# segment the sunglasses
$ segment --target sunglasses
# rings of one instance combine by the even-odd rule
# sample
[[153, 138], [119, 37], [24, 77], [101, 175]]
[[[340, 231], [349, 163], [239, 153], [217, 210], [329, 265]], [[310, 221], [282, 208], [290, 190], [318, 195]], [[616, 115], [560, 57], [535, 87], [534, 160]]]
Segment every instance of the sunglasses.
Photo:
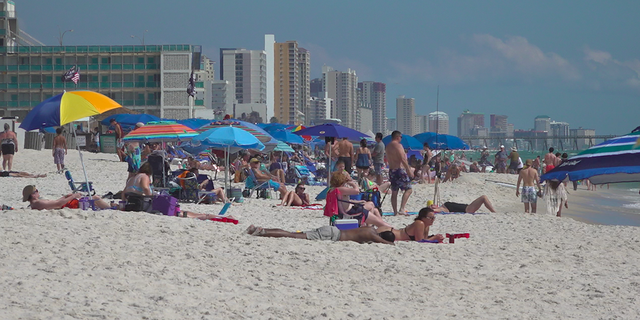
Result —
[[298, 187], [298, 189], [303, 190], [307, 189], [304, 187]]
[[32, 192], [32, 194], [39, 193], [39, 191], [40, 190], [36, 189]]

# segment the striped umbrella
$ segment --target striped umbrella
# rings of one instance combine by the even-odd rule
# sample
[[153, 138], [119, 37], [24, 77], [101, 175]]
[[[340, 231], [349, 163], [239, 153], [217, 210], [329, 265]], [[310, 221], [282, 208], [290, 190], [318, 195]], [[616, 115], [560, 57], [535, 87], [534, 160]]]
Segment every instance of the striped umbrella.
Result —
[[160, 122], [150, 122], [146, 125], [132, 131], [123, 138], [124, 141], [146, 141], [150, 142], [155, 141], [181, 141], [188, 140], [199, 134], [196, 131], [184, 125], [174, 122], [162, 121]]
[[232, 119], [228, 120], [213, 121], [197, 129], [198, 134], [214, 128], [225, 127], [230, 126], [245, 130], [255, 136], [260, 142], [265, 143], [272, 143], [274, 146], [277, 145], [277, 141], [271, 135], [261, 128], [254, 124], [244, 121]]
[[542, 176], [541, 180], [549, 180], [556, 179], [562, 181], [568, 177], [572, 181], [588, 179], [595, 184], [599, 184], [640, 181], [640, 148], [635, 147], [636, 142], [640, 139], [640, 131], [636, 131], [626, 135], [611, 139], [592, 147], [565, 161], [557, 167]]
[[[298, 125], [290, 128], [291, 132], [295, 132], [304, 129], [306, 129], [306, 127], [301, 125]], [[305, 135], [301, 137], [306, 141], [311, 141], [313, 138], [311, 136]]]

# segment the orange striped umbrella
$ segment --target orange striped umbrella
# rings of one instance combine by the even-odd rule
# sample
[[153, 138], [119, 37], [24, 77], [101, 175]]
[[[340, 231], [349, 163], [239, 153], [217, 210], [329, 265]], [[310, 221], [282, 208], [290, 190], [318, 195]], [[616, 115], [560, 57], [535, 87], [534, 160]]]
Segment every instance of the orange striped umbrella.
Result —
[[123, 138], [124, 141], [168, 141], [189, 140], [199, 134], [194, 130], [181, 124], [174, 122], [163, 121], [159, 122], [150, 122], [143, 126], [132, 131]]

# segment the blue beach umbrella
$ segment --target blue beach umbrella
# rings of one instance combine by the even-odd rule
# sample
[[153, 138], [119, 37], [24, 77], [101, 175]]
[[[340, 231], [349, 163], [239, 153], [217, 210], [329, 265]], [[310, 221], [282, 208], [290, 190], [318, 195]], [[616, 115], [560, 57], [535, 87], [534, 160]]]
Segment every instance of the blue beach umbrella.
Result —
[[419, 141], [424, 144], [429, 139], [437, 135], [436, 134], [435, 132], [422, 132], [424, 133], [417, 134], [412, 137], [416, 138]]
[[323, 124], [311, 127], [310, 127], [296, 131], [293, 133], [302, 136], [315, 136], [324, 138], [325, 137], [332, 137], [340, 139], [345, 138], [358, 141], [364, 137], [368, 137], [366, 134], [350, 128], [337, 124]]
[[291, 144], [302, 144], [304, 143], [304, 139], [300, 136], [288, 130], [286, 130], [276, 129], [278, 130], [270, 129], [265, 130], [274, 138], [279, 141]]
[[443, 134], [438, 134], [437, 136], [433, 136], [424, 142], [427, 142], [432, 149], [440, 149], [461, 150], [466, 150], [470, 149], [469, 145], [459, 138], [455, 136]]
[[176, 122], [180, 124], [184, 125], [192, 129], [197, 130], [197, 129], [206, 125], [212, 122], [212, 120], [207, 119], [191, 118], [189, 119], [177, 120]]
[[[201, 145], [216, 149], [226, 150], [226, 163], [229, 164], [229, 154], [232, 152], [236, 152], [242, 149], [252, 149], [263, 150], [265, 146], [255, 135], [237, 127], [227, 126], [223, 126], [207, 130], [192, 138], [191, 143], [195, 147]], [[228, 177], [229, 165], [225, 165], [225, 190], [227, 181], [229, 181]]]
[[590, 148], [570, 158], [552, 170], [541, 176], [541, 180], [550, 180], [554, 179], [562, 181], [568, 177], [571, 181], [589, 179], [592, 183], [597, 184], [628, 182], [635, 182], [640, 181], [640, 148], [636, 147], [636, 143], [640, 137], [640, 130], [629, 134], [611, 139]]
[[[400, 142], [405, 149], [421, 150], [423, 148], [423, 144], [415, 138], [409, 135], [407, 135], [403, 134]], [[389, 144], [392, 140], [392, 138], [390, 134], [382, 139], [382, 141], [385, 145]]]
[[110, 126], [110, 119], [114, 119], [123, 126], [135, 126], [139, 122], [146, 124], [149, 122], [153, 122], [162, 121], [159, 117], [147, 114], [118, 114], [111, 117], [108, 117], [99, 122], [103, 125]]

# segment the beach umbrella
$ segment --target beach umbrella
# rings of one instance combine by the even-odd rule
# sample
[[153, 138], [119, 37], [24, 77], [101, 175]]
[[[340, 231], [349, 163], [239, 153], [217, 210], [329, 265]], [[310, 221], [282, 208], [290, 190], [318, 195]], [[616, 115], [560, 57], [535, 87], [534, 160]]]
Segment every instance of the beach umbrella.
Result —
[[213, 128], [196, 135], [191, 141], [191, 144], [195, 146], [201, 145], [216, 149], [221, 149], [226, 150], [225, 175], [225, 189], [229, 190], [226, 186], [228, 180], [229, 162], [229, 154], [232, 152], [236, 152], [242, 149], [252, 149], [263, 150], [265, 147], [263, 143], [259, 141], [256, 136], [240, 128], [231, 126], [225, 126], [221, 127]]
[[233, 127], [241, 129], [248, 132], [256, 137], [259, 141], [263, 143], [267, 142], [267, 143], [271, 142], [275, 145], [277, 145], [277, 141], [271, 141], [275, 139], [266, 131], [255, 124], [244, 121], [233, 119], [228, 120], [224, 120], [210, 121], [207, 125], [202, 126], [197, 129], [198, 133], [201, 133], [214, 128], [225, 127], [233, 126]]
[[[350, 140], [359, 140], [367, 135], [363, 133], [353, 129], [338, 124], [328, 123], [299, 130], [293, 133], [302, 136], [306, 135], [311, 136], [315, 136], [323, 138], [328, 137], [339, 138], [346, 138]], [[331, 168], [331, 158], [329, 158], [329, 168]], [[330, 155], [332, 147], [330, 144]]]
[[568, 177], [570, 181], [589, 179], [592, 183], [597, 184], [628, 182], [635, 182], [640, 181], [640, 148], [634, 146], [640, 137], [640, 131], [636, 131], [625, 135], [611, 139], [585, 150], [563, 162], [557, 167], [541, 176], [541, 180], [550, 180], [554, 179], [562, 181]]
[[466, 150], [470, 149], [469, 145], [459, 138], [455, 136], [443, 134], [439, 134], [433, 136], [425, 141], [433, 149], [442, 149], [459, 150], [463, 149]]
[[414, 156], [419, 160], [423, 160], [424, 158], [424, 157], [420, 151], [416, 150], [408, 150], [407, 155], [406, 153], [407, 158], [409, 158], [413, 155]]
[[[301, 125], [299, 125], [289, 128], [292, 131], [290, 132], [295, 132], [304, 129], [306, 129], [306, 127]], [[307, 135], [302, 136], [302, 138], [306, 141], [311, 141], [313, 138], [314, 137]]]
[[169, 121], [160, 121], [158, 122], [151, 122], [144, 126], [136, 129], [127, 134], [123, 139], [123, 141], [135, 141], [156, 142], [179, 141], [189, 140], [199, 134], [196, 131], [184, 125]]
[[212, 122], [212, 120], [207, 119], [191, 118], [190, 119], [176, 120], [177, 123], [184, 125], [192, 129], [196, 130]]
[[122, 107], [117, 102], [99, 93], [91, 91], [69, 91], [57, 95], [45, 100], [33, 108], [27, 115], [19, 127], [29, 132], [30, 131], [46, 127], [58, 127], [85, 117], [97, 115], [110, 110]]
[[287, 144], [281, 141], [279, 141], [278, 144], [273, 151], [291, 152], [295, 152], [296, 151]]
[[118, 114], [111, 117], [108, 117], [99, 122], [103, 125], [108, 126], [110, 125], [110, 120], [114, 119], [124, 127], [126, 126], [130, 127], [134, 127], [139, 122], [146, 124], [150, 122], [160, 121], [161, 119], [157, 116], [146, 114]]
[[416, 138], [419, 141], [424, 144], [429, 139], [437, 135], [435, 132], [422, 132], [424, 133], [417, 134], [412, 137]]
[[[423, 144], [415, 138], [409, 135], [402, 134], [402, 138], [400, 142], [405, 149], [420, 150], [422, 150], [423, 146]], [[382, 139], [382, 141], [385, 145], [389, 144], [392, 140], [392, 138], [390, 134]]]
[[[19, 127], [27, 131], [49, 127], [61, 126], [79, 119], [100, 114], [123, 106], [108, 97], [96, 92], [90, 91], [69, 91], [54, 96], [45, 100], [33, 108], [27, 115]], [[76, 140], [76, 147], [79, 153], [85, 179], [85, 183], [89, 182], [82, 155]], [[73, 130], [74, 138], [77, 133]]]
[[268, 132], [271, 136], [277, 140], [287, 143], [292, 144], [303, 144], [304, 142], [303, 138], [300, 136], [292, 132], [287, 130], [275, 129], [270, 129]]

